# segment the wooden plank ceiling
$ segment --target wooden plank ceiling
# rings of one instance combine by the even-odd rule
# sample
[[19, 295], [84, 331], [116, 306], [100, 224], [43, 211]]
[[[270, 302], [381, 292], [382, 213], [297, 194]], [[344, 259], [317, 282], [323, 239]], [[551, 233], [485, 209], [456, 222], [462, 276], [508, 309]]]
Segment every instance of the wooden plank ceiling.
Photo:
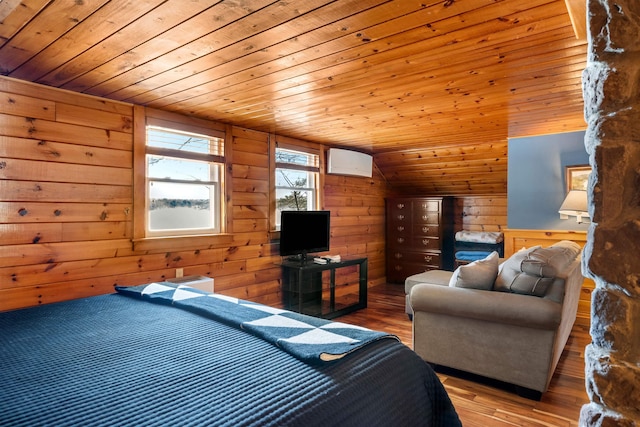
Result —
[[280, 0], [0, 0], [0, 72], [4, 75], [61, 88], [227, 122], [249, 128], [373, 153], [376, 165], [396, 192], [419, 194], [505, 194], [507, 183], [507, 138], [585, 129], [580, 75], [586, 64], [586, 40], [576, 38], [564, 0]]

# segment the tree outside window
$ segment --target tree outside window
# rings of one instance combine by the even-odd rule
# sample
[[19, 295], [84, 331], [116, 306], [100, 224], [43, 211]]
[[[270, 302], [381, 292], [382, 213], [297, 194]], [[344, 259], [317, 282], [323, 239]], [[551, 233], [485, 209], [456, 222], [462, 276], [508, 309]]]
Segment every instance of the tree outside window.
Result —
[[297, 210], [302, 211], [315, 210], [317, 207], [317, 190], [318, 184], [319, 162], [318, 155], [287, 149], [276, 148], [276, 168], [275, 172], [276, 192], [276, 226], [279, 227], [280, 223], [280, 213], [284, 210]]

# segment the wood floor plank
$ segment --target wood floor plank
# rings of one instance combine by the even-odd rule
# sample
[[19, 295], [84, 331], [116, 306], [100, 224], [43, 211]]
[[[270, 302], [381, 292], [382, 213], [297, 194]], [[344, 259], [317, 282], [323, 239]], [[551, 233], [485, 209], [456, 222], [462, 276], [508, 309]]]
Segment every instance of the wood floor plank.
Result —
[[[590, 341], [589, 332], [589, 320], [582, 318], [576, 321], [564, 351], [556, 369], [549, 388], [540, 401], [536, 401], [520, 397], [504, 386], [478, 378], [468, 378], [464, 373], [454, 372], [438, 372], [438, 376], [444, 385], [465, 427], [508, 426], [521, 426], [570, 427], [577, 426], [581, 407], [588, 402], [584, 383], [584, 348]], [[381, 284], [368, 289], [368, 308], [337, 318], [341, 322], [351, 323], [395, 334], [403, 343], [412, 348], [412, 324], [404, 310], [405, 297], [403, 285], [391, 284]]]

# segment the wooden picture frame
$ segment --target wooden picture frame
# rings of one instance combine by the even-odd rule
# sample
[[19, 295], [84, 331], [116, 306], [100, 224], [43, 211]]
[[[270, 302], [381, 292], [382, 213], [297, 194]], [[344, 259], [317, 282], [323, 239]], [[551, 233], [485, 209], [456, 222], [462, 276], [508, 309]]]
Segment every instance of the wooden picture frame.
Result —
[[570, 190], [587, 190], [589, 174], [591, 173], [591, 167], [588, 165], [575, 165], [571, 166], [566, 166], [566, 190], [567, 194]]

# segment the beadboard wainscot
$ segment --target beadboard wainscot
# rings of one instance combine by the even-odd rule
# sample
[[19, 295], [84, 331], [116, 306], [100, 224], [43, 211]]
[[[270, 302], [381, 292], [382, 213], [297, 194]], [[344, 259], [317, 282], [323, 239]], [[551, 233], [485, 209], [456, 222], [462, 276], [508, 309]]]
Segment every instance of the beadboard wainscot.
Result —
[[507, 229], [504, 230], [505, 242], [505, 257], [510, 256], [522, 248], [540, 245], [546, 247], [563, 240], [568, 240], [573, 241], [582, 247], [584, 246], [587, 240], [587, 236], [586, 232], [580, 231], [546, 230]]
[[[179, 268], [185, 276], [200, 275], [215, 278], [215, 292], [272, 305], [281, 305], [281, 275], [277, 240], [271, 239], [269, 231], [269, 146], [273, 134], [226, 125], [228, 143], [232, 143], [231, 164], [231, 190], [226, 197], [233, 207], [230, 216], [231, 241], [194, 247], [148, 248], [135, 250], [132, 244], [134, 209], [133, 159], [135, 111], [144, 111], [143, 107], [48, 87], [0, 76], [0, 244], [0, 311], [114, 292], [114, 285], [133, 285], [174, 278]], [[372, 178], [329, 176], [324, 180], [324, 208], [332, 211], [331, 254], [366, 256], [369, 260], [369, 285], [385, 281], [384, 255], [384, 196], [388, 186], [376, 170]]]

